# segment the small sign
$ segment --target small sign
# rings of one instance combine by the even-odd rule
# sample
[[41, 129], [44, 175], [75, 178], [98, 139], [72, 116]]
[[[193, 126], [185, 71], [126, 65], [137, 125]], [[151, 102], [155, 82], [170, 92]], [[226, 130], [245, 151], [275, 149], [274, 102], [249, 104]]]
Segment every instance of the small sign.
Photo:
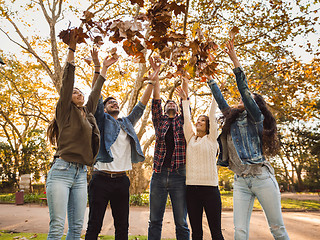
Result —
[[31, 190], [31, 174], [23, 174], [25, 175], [21, 175], [20, 179], [19, 188], [20, 190], [24, 190], [26, 192], [30, 192]]

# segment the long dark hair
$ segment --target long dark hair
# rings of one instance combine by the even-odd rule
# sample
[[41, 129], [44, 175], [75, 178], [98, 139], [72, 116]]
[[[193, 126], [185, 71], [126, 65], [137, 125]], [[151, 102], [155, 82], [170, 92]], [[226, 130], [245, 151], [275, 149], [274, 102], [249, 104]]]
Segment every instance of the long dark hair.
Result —
[[209, 117], [205, 115], [201, 115], [197, 118], [204, 117], [205, 118], [206, 126], [206, 134], [209, 134], [209, 130], [210, 126]]
[[54, 119], [50, 121], [49, 125], [47, 129], [47, 137], [49, 141], [52, 145], [56, 145], [58, 137], [59, 137], [59, 131], [57, 123], [55, 116]]
[[[264, 116], [263, 127], [262, 139], [263, 147], [263, 151], [264, 155], [268, 156], [272, 156], [276, 155], [279, 151], [280, 147], [279, 140], [277, 135], [277, 131], [276, 120], [271, 112], [268, 108], [266, 103], [262, 96], [256, 93], [253, 93], [254, 99], [258, 106]], [[224, 116], [223, 118], [224, 124], [222, 128], [222, 132], [227, 134], [230, 133], [231, 124], [235, 122], [241, 112], [242, 113], [245, 109], [243, 108], [230, 108], [228, 111], [224, 112]]]
[[[56, 117], [54, 117], [49, 123], [47, 130], [47, 137], [49, 141], [52, 145], [56, 145], [58, 137], [59, 137], [59, 131], [56, 119]], [[84, 97], [84, 94], [79, 88], [75, 87], [73, 87], [73, 89], [77, 89]]]

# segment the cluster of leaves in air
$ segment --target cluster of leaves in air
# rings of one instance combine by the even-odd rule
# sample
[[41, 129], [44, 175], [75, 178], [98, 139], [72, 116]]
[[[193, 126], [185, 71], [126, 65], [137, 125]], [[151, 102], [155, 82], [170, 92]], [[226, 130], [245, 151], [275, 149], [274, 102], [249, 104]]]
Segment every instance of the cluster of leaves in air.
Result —
[[[199, 27], [194, 29], [195, 33], [191, 42], [187, 42], [187, 38], [185, 34], [177, 33], [169, 30], [171, 26], [172, 14], [178, 15], [185, 12], [185, 5], [174, 2], [168, 3], [168, 0], [151, 1], [152, 8], [148, 9], [147, 14], [140, 14], [132, 20], [114, 20], [102, 19], [98, 21], [93, 20], [94, 14], [88, 11], [84, 11], [84, 17], [82, 20], [82, 27], [74, 28], [69, 28], [60, 32], [59, 36], [67, 45], [71, 31], [77, 31], [78, 35], [78, 43], [86, 42], [85, 39], [91, 39], [99, 48], [103, 43], [103, 39], [107, 37], [114, 43], [121, 43], [124, 50], [129, 56], [133, 56], [135, 61], [141, 63], [145, 63], [145, 50], [148, 49], [157, 52], [163, 60], [168, 62], [170, 67], [177, 71], [166, 76], [170, 78], [180, 76], [191, 78], [198, 76], [213, 75], [216, 71], [217, 63], [213, 61], [214, 58], [212, 54], [219, 46], [211, 40], [205, 39]], [[136, 3], [142, 8], [144, 4], [144, 0], [130, 0], [132, 4]], [[148, 26], [147, 31], [143, 28], [144, 24]], [[116, 55], [115, 49], [110, 53]], [[234, 33], [239, 30], [237, 28]]]

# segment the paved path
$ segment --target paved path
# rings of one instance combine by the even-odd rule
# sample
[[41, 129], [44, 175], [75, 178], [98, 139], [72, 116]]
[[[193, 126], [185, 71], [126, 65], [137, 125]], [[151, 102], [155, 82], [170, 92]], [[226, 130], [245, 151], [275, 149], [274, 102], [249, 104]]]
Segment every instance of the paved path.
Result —
[[[21, 232], [33, 232], [48, 233], [49, 213], [47, 206], [31, 205], [24, 205], [18, 206], [11, 204], [0, 204], [0, 229]], [[320, 212], [284, 212], [283, 217], [291, 240], [318, 240], [320, 227]], [[130, 207], [130, 226], [129, 231], [130, 235], [147, 235], [149, 209], [145, 207]], [[263, 212], [259, 211], [254, 211], [251, 218], [250, 240], [268, 240], [273, 239], [269, 231]], [[223, 211], [222, 216], [222, 223], [223, 233], [226, 240], [233, 239], [233, 222], [232, 211]], [[162, 236], [164, 238], [175, 238], [173, 217], [171, 209], [167, 209], [164, 218]], [[110, 209], [109, 207], [106, 214], [101, 235], [114, 235], [113, 222]], [[210, 239], [209, 229], [205, 217], [204, 220], [204, 240]], [[88, 207], [85, 218], [84, 234], [87, 221], [88, 213]]]

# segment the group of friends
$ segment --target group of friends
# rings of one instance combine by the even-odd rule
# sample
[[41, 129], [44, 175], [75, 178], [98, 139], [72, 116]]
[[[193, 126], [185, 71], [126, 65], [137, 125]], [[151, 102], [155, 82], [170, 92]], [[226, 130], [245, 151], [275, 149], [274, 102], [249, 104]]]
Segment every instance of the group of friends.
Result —
[[[168, 100], [162, 109], [159, 78], [160, 65], [151, 58], [150, 63], [152, 70], [148, 83], [140, 100], [127, 117], [119, 117], [119, 102], [113, 97], [102, 98], [101, 90], [105, 80], [107, 69], [117, 61], [116, 57], [105, 57], [101, 69], [97, 50], [93, 49], [91, 53], [95, 68], [91, 92], [85, 105], [83, 92], [74, 87], [75, 73], [74, 57], [76, 48], [77, 36], [71, 33], [66, 63], [62, 79], [62, 84], [54, 118], [47, 129], [50, 142], [57, 145], [53, 163], [47, 177], [46, 188], [50, 217], [48, 239], [61, 239], [63, 234], [66, 212], [68, 217], [68, 227], [67, 240], [80, 239], [88, 197], [89, 201], [89, 216], [85, 240], [96, 240], [101, 230], [106, 209], [110, 202], [114, 223], [116, 240], [128, 239], [129, 217], [129, 191], [130, 181], [126, 173], [132, 169], [132, 164], [144, 161], [144, 156], [134, 126], [142, 116], [152, 92], [152, 119], [156, 135], [153, 170], [150, 185], [150, 211], [148, 233], [148, 240], [161, 240], [162, 223], [168, 196], [170, 195], [176, 231], [176, 240], [203, 239], [202, 220], [205, 211], [212, 239], [224, 239], [221, 229], [221, 199], [218, 184], [217, 165], [228, 167], [234, 172], [233, 203], [234, 223], [234, 239], [239, 240], [249, 239], [249, 226], [254, 200], [257, 197], [263, 209], [274, 239], [289, 240], [282, 218], [279, 187], [274, 175], [274, 170], [265, 157], [275, 154], [278, 150], [276, 121], [261, 95], [250, 92], [245, 74], [238, 60], [232, 39], [226, 44], [226, 51], [234, 65], [233, 71], [242, 100], [234, 108], [228, 105], [215, 81], [211, 78], [207, 83], [213, 95], [209, 116], [201, 115], [192, 125], [188, 92], [188, 80], [183, 78], [181, 86], [175, 92], [181, 99], [181, 112], [174, 100]], [[224, 122], [221, 133], [218, 137], [218, 123], [215, 115], [218, 107], [223, 114]], [[93, 166], [92, 177], [87, 186], [87, 166]], [[191, 237], [187, 221], [187, 214], [191, 227]]]

